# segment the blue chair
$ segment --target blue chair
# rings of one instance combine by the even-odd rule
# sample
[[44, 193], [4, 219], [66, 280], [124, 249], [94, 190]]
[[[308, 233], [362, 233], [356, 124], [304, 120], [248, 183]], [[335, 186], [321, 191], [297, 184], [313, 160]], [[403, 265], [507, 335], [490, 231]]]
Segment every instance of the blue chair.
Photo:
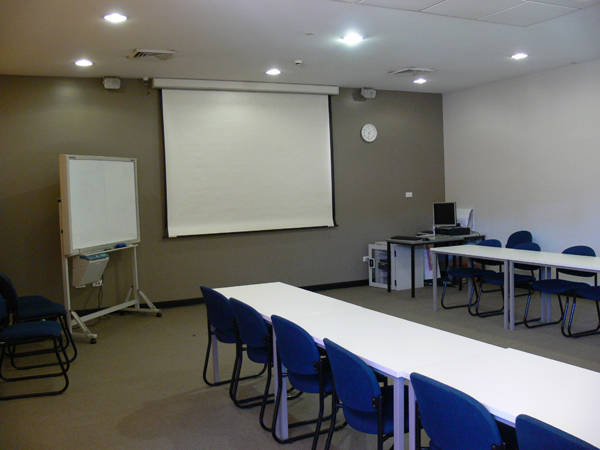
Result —
[[[52, 390], [0, 396], [0, 400], [7, 400], [54, 395], [60, 394], [68, 388], [69, 382], [67, 374], [70, 363], [64, 346], [62, 342], [62, 333], [61, 326], [58, 322], [50, 320], [40, 321], [20, 322], [9, 325], [9, 319], [5, 301], [0, 295], [0, 379], [6, 382], [22, 381], [45, 378], [61, 377], [65, 380], [62, 387]], [[53, 353], [57, 362], [52, 364], [60, 367], [59, 371], [50, 372], [46, 369], [29, 375], [13, 377], [6, 375], [2, 370], [5, 354], [10, 354], [12, 358], [16, 357], [14, 349], [19, 346], [33, 344], [39, 345], [45, 341], [52, 341], [52, 347], [45, 352], [26, 352], [17, 356], [26, 356], [39, 355], [43, 353]], [[27, 367], [28, 369], [47, 366], [51, 364], [34, 364]]]
[[[560, 316], [557, 321], [532, 324], [532, 322], [539, 322], [540, 318], [528, 319], [528, 314], [531, 301], [531, 295], [528, 296], [523, 322], [527, 328], [535, 328], [548, 325], [557, 324], [563, 322], [562, 331], [565, 336], [569, 336], [565, 328], [565, 314], [568, 307], [569, 297], [574, 293], [577, 288], [589, 286], [584, 282], [575, 281], [560, 278], [560, 274], [581, 278], [594, 278], [594, 284], [597, 284], [597, 274], [578, 270], [557, 268], [555, 278], [535, 281], [531, 285], [532, 290], [544, 294], [553, 295], [557, 295], [560, 309]], [[567, 248], [561, 253], [586, 256], [595, 256], [594, 250], [587, 246], [578, 245]], [[566, 295], [566, 300], [565, 309], [563, 306], [561, 295]]]
[[[529, 272], [526, 274], [514, 272], [513, 277], [515, 288], [527, 289], [527, 292], [522, 294], [515, 294], [515, 297], [526, 296], [530, 297], [532, 292], [531, 283], [535, 282], [536, 278], [534, 274], [537, 270], [538, 276], [541, 269], [539, 266], [515, 263], [513, 269]], [[503, 299], [504, 295], [504, 273], [500, 272], [492, 272], [490, 271], [481, 277], [482, 283], [486, 283], [498, 287]], [[540, 251], [540, 246], [532, 242], [524, 242], [514, 246], [513, 248], [530, 251]], [[486, 317], [503, 312], [503, 308], [492, 312], [479, 312], [481, 297], [477, 299], [476, 314], [480, 317]], [[523, 321], [514, 323], [516, 325], [523, 323]], [[482, 289], [481, 292], [491, 292]]]
[[523, 230], [512, 233], [507, 240], [506, 248], [515, 248], [516, 246], [521, 244], [533, 242], [533, 238], [532, 233], [526, 230]]
[[598, 448], [580, 439], [530, 416], [522, 414], [517, 416], [515, 424], [519, 450], [598, 450]]
[[[231, 379], [216, 381], [209, 381], [207, 374], [211, 352], [216, 341], [224, 344], [237, 344], [237, 336], [235, 318], [234, 312], [228, 299], [217, 291], [205, 286], [200, 286], [207, 312], [208, 342], [203, 371], [203, 378], [205, 383], [209, 386], [217, 386], [230, 383]], [[240, 348], [236, 345], [236, 354], [233, 372], [235, 372], [237, 363], [242, 359], [243, 355], [237, 353]], [[242, 378], [242, 380], [256, 377], [261, 375], [267, 370], [265, 365], [259, 373]]]
[[[564, 319], [562, 329], [565, 336], [577, 338], [579, 337], [588, 336], [596, 334], [600, 334], [600, 286], [591, 286], [587, 285], [582, 287], [578, 287], [572, 296], [573, 300], [567, 329], [565, 332], [565, 323]], [[598, 323], [595, 328], [589, 329], [584, 331], [574, 332], [572, 330], [572, 326], [576, 303], [577, 298], [581, 298], [591, 300], [595, 302], [596, 311], [598, 319]], [[568, 298], [567, 303], [564, 311], [568, 310]]]
[[[271, 427], [273, 438], [280, 443], [288, 443], [313, 436], [312, 450], [316, 450], [319, 434], [328, 432], [328, 429], [322, 431], [321, 426], [324, 419], [325, 401], [326, 397], [332, 395], [333, 387], [333, 379], [329, 362], [308, 333], [296, 324], [280, 316], [273, 315], [271, 319], [277, 342], [278, 366], [278, 389], [276, 395], [273, 422]], [[303, 393], [314, 393], [319, 395], [319, 409], [317, 419], [297, 422], [289, 424], [290, 428], [316, 423], [315, 431], [284, 439], [279, 438], [276, 434], [276, 424], [283, 392], [283, 379], [285, 375], [293, 388]], [[284, 375], [282, 365], [286, 368]]]
[[[490, 265], [496, 262], [485, 260], [472, 259], [471, 267], [455, 267], [447, 270], [446, 273], [447, 277], [443, 282], [443, 289], [441, 299], [441, 304], [444, 309], [452, 309], [462, 307], [470, 307], [475, 294], [475, 298], [480, 297], [476, 290], [477, 280], [487, 271], [484, 267], [486, 263]], [[466, 280], [471, 280], [472, 282], [471, 289], [468, 302], [463, 304], [458, 304], [450, 306], [446, 305], [444, 301], [447, 287], [451, 279]], [[481, 245], [486, 246], [501, 247], [500, 241], [496, 240], [483, 240], [476, 244], [465, 244], [468, 245]], [[479, 265], [480, 267], [475, 267]]]
[[[363, 361], [355, 355], [327, 338], [323, 340], [330, 361], [334, 379], [334, 394], [336, 398], [332, 420], [325, 449], [330, 449], [337, 413], [342, 408], [346, 421], [352, 428], [365, 433], [377, 435], [377, 449], [382, 450], [384, 441], [393, 436], [393, 386], [380, 387], [376, 376], [371, 368]], [[408, 432], [408, 389], [405, 385], [405, 433]]]
[[264, 418], [266, 405], [274, 401], [269, 399], [269, 391], [272, 377], [273, 355], [272, 329], [267, 324], [260, 314], [252, 307], [232, 297], [230, 303], [233, 309], [237, 326], [238, 336], [238, 354], [242, 354], [242, 346], [245, 346], [246, 353], [249, 360], [267, 366], [267, 375], [263, 394], [242, 399], [238, 398], [237, 393], [239, 385], [242, 363], [241, 359], [235, 366], [230, 387], [230, 396], [235, 405], [241, 408], [249, 408], [261, 405], [259, 419], [261, 427], [267, 431], [271, 431], [270, 427], [265, 424]]
[[490, 450], [496, 448], [503, 448], [503, 440], [497, 423], [483, 405], [473, 398], [458, 390], [418, 373], [412, 373], [410, 377], [419, 411], [421, 425], [430, 439], [430, 450]]
[[[12, 317], [12, 321], [17, 323], [22, 322], [43, 321], [55, 321], [59, 323], [64, 337], [64, 342], [61, 337], [60, 343], [65, 349], [72, 347], [72, 354], [69, 358], [69, 362], [73, 362], [77, 356], [77, 349], [70, 328], [68, 321], [69, 320], [66, 308], [62, 304], [54, 302], [45, 297], [38, 295], [19, 296], [15, 287], [9, 277], [4, 274], [0, 274], [0, 295], [5, 299], [7, 312]], [[32, 351], [25, 353], [14, 354], [15, 357], [29, 356], [41, 352], [51, 352], [54, 350], [48, 349], [49, 350]], [[14, 364], [14, 359], [11, 359], [15, 368], [22, 368]], [[49, 363], [44, 365], [53, 365], [57, 363]], [[24, 368], [30, 368], [35, 366], [29, 366]], [[8, 347], [7, 351], [12, 351]], [[34, 367], [40, 367], [39, 364]]]
[[[489, 267], [497, 267], [500, 272], [503, 265], [503, 261], [492, 260], [480, 258], [471, 258], [472, 265], [480, 267], [483, 271], [483, 273], [473, 280], [473, 284], [472, 291], [476, 293], [475, 299], [477, 299], [475, 303], [473, 303], [473, 295], [470, 295], [470, 299], [468, 305], [468, 311], [471, 316], [480, 316], [478, 309], [479, 300], [483, 292], [494, 292], [499, 290], [495, 289], [492, 291], [484, 291], [481, 280], [482, 276], [489, 273], [497, 273], [494, 271], [489, 269]], [[503, 247], [501, 243], [498, 239], [487, 239], [475, 244], [478, 245], [499, 248]], [[503, 306], [502, 309], [485, 313], [489, 315], [502, 314]], [[479, 291], [477, 294], [476, 280], [479, 280]], [[472, 307], [475, 307], [475, 311], [473, 311]]]

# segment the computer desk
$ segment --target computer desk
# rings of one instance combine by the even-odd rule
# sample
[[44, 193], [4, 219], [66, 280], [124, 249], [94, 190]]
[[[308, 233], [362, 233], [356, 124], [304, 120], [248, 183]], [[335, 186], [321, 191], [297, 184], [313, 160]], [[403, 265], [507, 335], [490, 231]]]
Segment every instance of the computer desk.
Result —
[[514, 427], [517, 414], [527, 414], [577, 437], [595, 446], [600, 448], [600, 428], [597, 421], [600, 416], [600, 373], [514, 349], [503, 349], [494, 352], [484, 353], [457, 360], [452, 360], [416, 369], [415, 371], [461, 391], [478, 400], [498, 420]]
[[[514, 286], [513, 279], [515, 263], [519, 263], [538, 266], [542, 268], [542, 279], [551, 278], [551, 268], [569, 269], [600, 273], [600, 258], [596, 257], [550, 252], [542, 252], [505, 248], [491, 247], [475, 245], [462, 245], [431, 249], [433, 253], [473, 258], [490, 259], [504, 262], [505, 269], [504, 290], [504, 328], [514, 330]], [[543, 296], [541, 316], [543, 322], [550, 321], [551, 308], [549, 296]], [[437, 291], [437, 258], [434, 258], [433, 271], [434, 282], [433, 287], [433, 309], [437, 310], [438, 306]]]
[[[394, 387], [394, 448], [404, 448], [404, 383], [415, 368], [498, 350], [496, 346], [412, 322], [281, 283], [268, 283], [264, 284], [217, 289], [222, 295], [235, 298], [252, 306], [270, 323], [272, 314], [280, 315], [302, 327], [310, 334], [318, 345], [323, 346], [323, 338], [328, 338], [354, 353], [379, 372], [393, 379]], [[287, 399], [283, 395], [277, 431], [279, 436], [285, 439], [288, 434]], [[276, 335], [273, 343], [276, 347]]]
[[[472, 242], [485, 239], [485, 236], [477, 233], [472, 233], [468, 235], [456, 236], [440, 235], [424, 236], [417, 240], [391, 239], [387, 239], [387, 248], [388, 276], [387, 291], [391, 292], [392, 283], [391, 262], [391, 249], [393, 245], [397, 245], [401, 246], [410, 247], [411, 255], [411, 298], [415, 298], [415, 248], [419, 247], [456, 244], [459, 243]], [[438, 275], [436, 271], [434, 278]]]

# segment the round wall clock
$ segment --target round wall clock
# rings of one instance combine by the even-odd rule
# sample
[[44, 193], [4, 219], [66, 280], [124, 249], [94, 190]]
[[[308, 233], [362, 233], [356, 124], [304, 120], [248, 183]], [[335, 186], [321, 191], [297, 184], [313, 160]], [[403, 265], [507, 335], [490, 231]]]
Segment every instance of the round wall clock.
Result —
[[376, 139], [377, 135], [377, 131], [376, 127], [372, 124], [366, 124], [362, 127], [361, 131], [361, 135], [363, 139], [367, 142], [372, 142]]

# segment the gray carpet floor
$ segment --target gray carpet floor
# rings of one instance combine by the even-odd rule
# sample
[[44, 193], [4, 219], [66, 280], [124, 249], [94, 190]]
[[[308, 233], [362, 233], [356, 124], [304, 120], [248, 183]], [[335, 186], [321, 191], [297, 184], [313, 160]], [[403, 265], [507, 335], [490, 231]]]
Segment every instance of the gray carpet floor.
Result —
[[[79, 342], [79, 356], [69, 371], [71, 384], [66, 392], [60, 396], [0, 402], [0, 450], [48, 449], [143, 449], [148, 450], [233, 448], [238, 449], [309, 449], [311, 444], [308, 439], [281, 447], [258, 425], [258, 409], [241, 410], [235, 407], [227, 396], [227, 386], [209, 387], [203, 383], [201, 374], [207, 341], [205, 305], [163, 309], [163, 317], [131, 314], [113, 314], [95, 324], [92, 329], [99, 335], [97, 344]], [[465, 309], [432, 311], [431, 287], [419, 288], [416, 299], [411, 299], [409, 291], [387, 293], [384, 289], [365, 287], [323, 291], [326, 295], [434, 327], [497, 345], [519, 349], [600, 372], [600, 335], [568, 340], [561, 335], [559, 324], [531, 330], [519, 325], [514, 332], [504, 330], [501, 316], [482, 319], [469, 316]], [[346, 428], [334, 435], [332, 449], [375, 449], [375, 438]], [[315, 395], [305, 395], [290, 403], [291, 420], [311, 417], [316, 409]], [[595, 319], [595, 305], [588, 301], [579, 301], [577, 328], [589, 327]], [[232, 368], [233, 346], [220, 346], [221, 372], [226, 376]], [[263, 380], [244, 383], [242, 395], [257, 394]], [[449, 302], [464, 301], [467, 293], [451, 287], [447, 295]], [[23, 388], [15, 383], [0, 383], [0, 393], [7, 394]], [[500, 302], [500, 297], [492, 293], [487, 297], [491, 308]], [[36, 382], [35, 387], [51, 387], [56, 380]], [[522, 314], [524, 299], [518, 299], [517, 315]], [[249, 374], [256, 368], [247, 363], [244, 371]], [[533, 312], [540, 311], [538, 301], [533, 307]], [[555, 299], [553, 306], [555, 316], [558, 309]], [[324, 438], [318, 448], [323, 449]], [[28, 389], [35, 383], [27, 382]]]

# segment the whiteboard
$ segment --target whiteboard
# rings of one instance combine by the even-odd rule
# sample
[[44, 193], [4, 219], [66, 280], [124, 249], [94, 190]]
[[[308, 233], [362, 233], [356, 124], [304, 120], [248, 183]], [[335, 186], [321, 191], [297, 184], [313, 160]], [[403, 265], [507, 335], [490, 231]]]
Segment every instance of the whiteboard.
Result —
[[137, 182], [137, 160], [132, 158], [116, 158], [89, 156], [64, 155], [59, 156], [60, 180], [60, 208], [63, 254], [67, 256], [114, 248], [118, 244], [131, 244], [140, 242]]

